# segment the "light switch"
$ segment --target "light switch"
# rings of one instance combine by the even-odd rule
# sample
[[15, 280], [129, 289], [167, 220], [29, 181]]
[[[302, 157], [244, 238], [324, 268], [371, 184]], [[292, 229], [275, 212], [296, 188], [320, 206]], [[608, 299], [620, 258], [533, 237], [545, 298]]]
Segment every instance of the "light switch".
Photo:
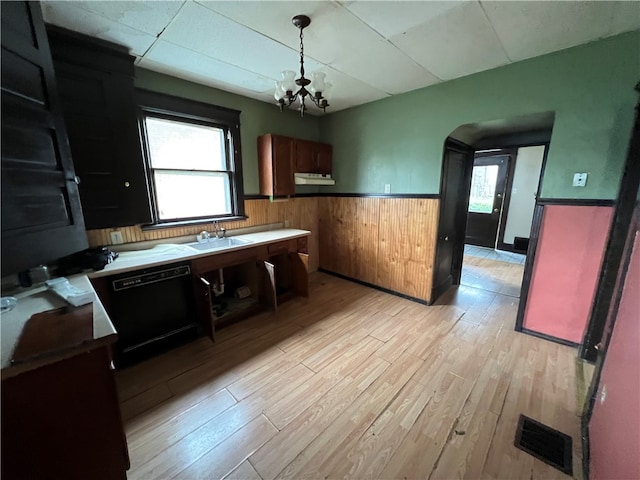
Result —
[[575, 173], [573, 179], [573, 186], [578, 187], [585, 187], [586, 185], [588, 173]]
[[385, 184], [384, 187], [384, 192], [385, 194], [389, 194], [391, 190], [391, 188], [390, 184]]

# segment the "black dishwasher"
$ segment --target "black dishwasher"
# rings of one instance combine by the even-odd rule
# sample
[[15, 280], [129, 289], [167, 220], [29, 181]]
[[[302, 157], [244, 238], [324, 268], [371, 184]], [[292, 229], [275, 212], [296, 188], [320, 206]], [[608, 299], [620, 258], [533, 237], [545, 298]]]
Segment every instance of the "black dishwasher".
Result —
[[189, 264], [172, 264], [130, 272], [110, 277], [110, 283], [112, 303], [112, 320], [119, 335], [119, 340], [116, 346], [115, 362], [118, 367], [126, 366], [159, 353], [198, 336], [193, 287]]

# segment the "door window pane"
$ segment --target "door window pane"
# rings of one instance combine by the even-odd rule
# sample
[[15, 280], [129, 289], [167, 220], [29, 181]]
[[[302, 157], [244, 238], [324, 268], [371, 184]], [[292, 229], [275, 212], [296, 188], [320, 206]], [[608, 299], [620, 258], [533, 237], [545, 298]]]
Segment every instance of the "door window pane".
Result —
[[474, 213], [479, 213], [492, 214], [494, 202], [499, 165], [488, 165], [486, 166], [474, 166], [472, 176], [471, 189], [469, 201], [469, 212]]

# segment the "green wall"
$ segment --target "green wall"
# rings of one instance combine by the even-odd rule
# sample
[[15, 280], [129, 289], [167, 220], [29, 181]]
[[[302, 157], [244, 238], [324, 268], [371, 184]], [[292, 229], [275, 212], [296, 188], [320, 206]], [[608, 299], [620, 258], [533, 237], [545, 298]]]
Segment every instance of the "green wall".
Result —
[[[241, 123], [241, 142], [243, 165], [243, 177], [245, 194], [259, 194], [257, 158], [257, 137], [266, 133], [272, 133], [312, 140], [318, 140], [319, 134], [319, 118], [309, 115], [302, 118], [296, 110], [289, 110], [281, 113], [276, 106], [267, 103], [173, 77], [142, 69], [137, 67], [135, 83], [137, 87], [208, 103], [241, 111], [240, 119]], [[300, 192], [304, 192], [304, 188], [300, 188]]]
[[[637, 96], [633, 89], [640, 78], [640, 30], [600, 41], [476, 74], [332, 114], [320, 120], [321, 139], [334, 146], [333, 170], [336, 187], [323, 187], [323, 191], [350, 193], [382, 193], [386, 182], [391, 184], [391, 193], [438, 193], [444, 139], [459, 125], [554, 110], [556, 115], [542, 188], [542, 197], [612, 199], [616, 197], [633, 120], [633, 111]], [[589, 172], [587, 186], [582, 188], [571, 187], [573, 172]]]

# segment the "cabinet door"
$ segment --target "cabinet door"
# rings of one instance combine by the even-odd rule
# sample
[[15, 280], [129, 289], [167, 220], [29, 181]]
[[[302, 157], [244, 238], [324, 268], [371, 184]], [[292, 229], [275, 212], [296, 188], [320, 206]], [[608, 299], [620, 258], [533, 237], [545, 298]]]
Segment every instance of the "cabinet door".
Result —
[[263, 277], [262, 286], [263, 291], [261, 301], [268, 305], [272, 311], [276, 311], [277, 307], [276, 281], [275, 276], [275, 266], [271, 263], [267, 261], [263, 261], [262, 264]]
[[332, 146], [328, 144], [317, 143], [314, 145], [315, 149], [315, 168], [314, 173], [327, 174], [332, 174]]
[[2, 68], [2, 149], [1, 156], [2, 276], [45, 263], [50, 263], [57, 258], [85, 249], [87, 240], [67, 135], [59, 103], [52, 62], [39, 4], [35, 2], [3, 2], [1, 20], [2, 48], [1, 60]]
[[194, 289], [196, 300], [196, 312], [198, 319], [198, 321], [206, 335], [213, 341], [215, 341], [215, 321], [212, 310], [211, 289], [211, 285], [209, 281], [202, 276], [196, 275], [193, 277], [194, 285]]
[[295, 194], [294, 172], [294, 141], [292, 138], [277, 136], [272, 136], [273, 141], [272, 146], [272, 151], [273, 159], [272, 163], [273, 173], [273, 195], [291, 195]]
[[295, 140], [295, 166], [296, 164], [295, 172], [300, 173], [313, 173], [316, 168], [314, 153], [314, 142], [302, 140]]
[[308, 280], [308, 265], [309, 255], [304, 253], [291, 253], [289, 256], [290, 270], [292, 289], [298, 296], [309, 297]]
[[151, 214], [148, 189], [136, 119], [133, 77], [133, 57], [120, 50], [110, 50], [92, 38], [60, 31], [53, 27], [49, 27], [49, 35], [59, 91], [76, 173], [81, 181], [79, 188], [87, 229], [116, 227], [151, 222]]

